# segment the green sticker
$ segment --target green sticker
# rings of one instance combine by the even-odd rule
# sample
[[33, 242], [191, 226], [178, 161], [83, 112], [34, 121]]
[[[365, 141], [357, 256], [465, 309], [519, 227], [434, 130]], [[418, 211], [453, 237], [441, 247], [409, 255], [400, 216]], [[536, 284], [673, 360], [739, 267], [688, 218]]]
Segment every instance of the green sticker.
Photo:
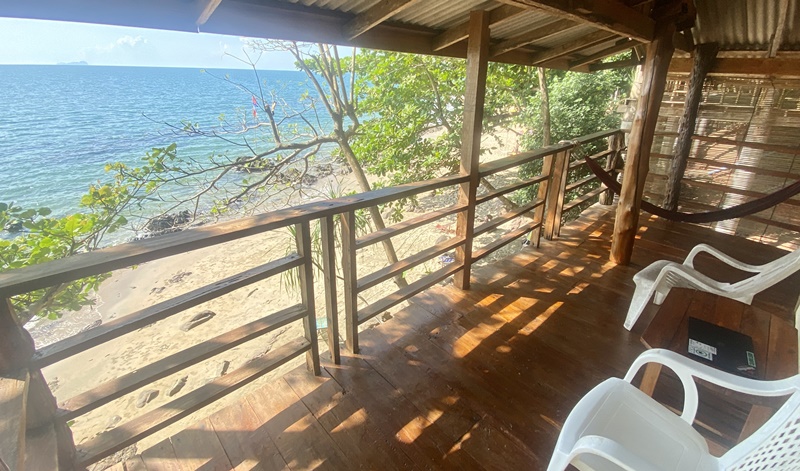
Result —
[[755, 357], [753, 352], [748, 351], [746, 352], [747, 356], [747, 362], [749, 366], [755, 368], [756, 366]]

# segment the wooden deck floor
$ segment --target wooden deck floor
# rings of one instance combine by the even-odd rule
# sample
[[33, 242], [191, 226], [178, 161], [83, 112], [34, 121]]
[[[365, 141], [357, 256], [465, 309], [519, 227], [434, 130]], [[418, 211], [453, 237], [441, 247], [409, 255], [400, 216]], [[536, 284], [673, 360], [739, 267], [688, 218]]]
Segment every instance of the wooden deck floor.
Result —
[[[299, 369], [195, 426], [181, 432], [125, 464], [124, 469], [355, 469], [396, 470], [417, 469], [509, 470], [545, 468], [564, 419], [578, 399], [593, 386], [611, 375], [622, 376], [632, 360], [643, 350], [638, 336], [654, 311], [649, 307], [632, 333], [621, 327], [633, 289], [632, 275], [643, 266], [658, 258], [680, 259], [696, 242], [709, 242], [748, 262], [764, 262], [781, 254], [775, 249], [688, 225], [672, 225], [659, 220], [647, 221], [630, 267], [618, 267], [608, 262], [613, 213], [603, 207], [593, 207], [564, 229], [559, 241], [543, 241], [541, 249], [528, 249], [476, 272], [471, 292], [461, 292], [451, 287], [436, 287], [414, 298], [412, 305], [387, 322], [362, 334], [362, 355], [343, 355], [342, 366], [325, 363], [322, 377], [313, 377]], [[697, 418], [707, 423], [715, 440], [729, 446], [745, 414], [715, 401]], [[788, 314], [797, 296], [798, 277], [791, 278], [756, 298], [755, 306]], [[668, 377], [659, 386], [665, 401], [669, 401], [670, 382]]]

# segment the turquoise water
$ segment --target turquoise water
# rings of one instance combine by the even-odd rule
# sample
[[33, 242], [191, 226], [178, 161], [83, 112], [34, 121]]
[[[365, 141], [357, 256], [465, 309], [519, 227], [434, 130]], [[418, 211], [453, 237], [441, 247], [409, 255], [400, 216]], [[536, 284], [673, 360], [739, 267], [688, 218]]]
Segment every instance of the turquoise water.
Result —
[[[266, 92], [273, 91], [290, 105], [297, 103], [303, 93], [310, 88], [304, 73], [295, 71], [259, 71], [259, 79], [249, 70], [211, 70], [205, 73], [198, 69], [79, 66], [0, 66], [0, 102], [4, 114], [0, 115], [0, 202], [15, 202], [26, 207], [49, 207], [58, 215], [74, 212], [82, 195], [91, 183], [107, 179], [104, 169], [105, 163], [121, 161], [135, 166], [150, 148], [177, 143], [179, 157], [204, 159], [213, 152], [237, 155], [245, 153], [241, 148], [214, 137], [175, 135], [167, 124], [180, 126], [183, 121], [197, 123], [207, 130], [219, 128], [221, 115], [235, 122], [243, 116], [252, 125], [252, 94], [212, 76], [228, 77], [252, 89], [257, 89], [260, 80]], [[247, 136], [236, 135], [238, 141]]]

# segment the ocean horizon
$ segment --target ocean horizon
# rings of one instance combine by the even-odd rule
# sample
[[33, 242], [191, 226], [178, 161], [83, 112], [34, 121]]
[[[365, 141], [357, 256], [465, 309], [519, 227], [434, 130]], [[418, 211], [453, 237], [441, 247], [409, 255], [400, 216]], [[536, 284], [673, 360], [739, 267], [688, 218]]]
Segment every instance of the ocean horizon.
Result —
[[172, 126], [180, 127], [187, 122], [195, 123], [205, 130], [219, 129], [222, 116], [234, 122], [243, 119], [252, 125], [252, 93], [219, 78], [226, 76], [252, 90], [257, 90], [260, 80], [267, 96], [271, 93], [290, 104], [298, 103], [304, 93], [311, 89], [304, 73], [299, 71], [228, 69], [63, 65], [0, 65], [0, 103], [4, 104], [6, 113], [0, 121], [0, 144], [4, 150], [0, 163], [0, 201], [31, 208], [48, 207], [58, 216], [78, 212], [80, 198], [87, 190], [90, 184], [110, 180], [104, 166], [115, 161], [138, 167], [148, 150], [176, 143], [178, 157], [203, 160], [214, 153], [235, 156], [248, 154], [243, 148], [214, 137], [176, 133]]

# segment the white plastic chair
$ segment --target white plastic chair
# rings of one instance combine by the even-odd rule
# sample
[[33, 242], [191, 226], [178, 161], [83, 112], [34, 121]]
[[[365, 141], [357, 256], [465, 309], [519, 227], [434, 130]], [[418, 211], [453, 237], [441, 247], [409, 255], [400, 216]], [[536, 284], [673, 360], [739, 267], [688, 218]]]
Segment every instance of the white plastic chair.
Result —
[[[655, 304], [660, 305], [673, 287], [697, 289], [733, 299], [751, 305], [754, 295], [781, 281], [800, 269], [800, 250], [795, 251], [764, 265], [752, 265], [741, 262], [706, 244], [699, 244], [692, 249], [683, 264], [664, 260], [656, 261], [636, 274], [633, 278], [636, 286], [624, 324], [625, 329], [631, 330], [651, 298]], [[725, 283], [714, 280], [695, 269], [693, 265], [695, 257], [702, 252], [706, 252], [729, 265], [743, 271], [756, 274], [737, 283]]]
[[[564, 424], [547, 471], [561, 471], [571, 464], [580, 470], [677, 471], [713, 470], [740, 471], [775, 470], [788, 471], [800, 469], [800, 375], [777, 381], [760, 381], [741, 377], [717, 370], [667, 350], [653, 349], [645, 352], [636, 359], [623, 380], [616, 378], [608, 379], [587, 393], [573, 409]], [[691, 426], [697, 410], [698, 398], [694, 378], [699, 378], [735, 391], [756, 396], [791, 396], [777, 412], [758, 430], [720, 457], [712, 456], [703, 437]], [[682, 415], [678, 416], [629, 383], [641, 367], [650, 362], [660, 363], [670, 368], [677, 374], [685, 389], [685, 400]]]

